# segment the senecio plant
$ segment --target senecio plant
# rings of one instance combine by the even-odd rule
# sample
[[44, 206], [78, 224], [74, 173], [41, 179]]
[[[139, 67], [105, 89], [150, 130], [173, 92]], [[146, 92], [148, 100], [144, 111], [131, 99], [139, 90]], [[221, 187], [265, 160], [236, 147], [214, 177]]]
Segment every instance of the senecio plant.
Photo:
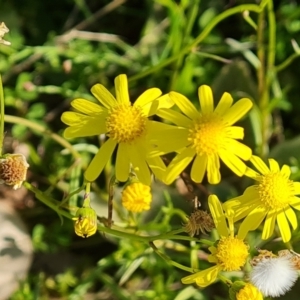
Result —
[[[214, 92], [209, 85], [202, 85], [193, 93], [200, 102], [195, 104], [183, 94], [175, 91], [164, 92], [155, 87], [144, 90], [136, 99], [132, 99], [127, 74], [119, 74], [114, 81], [114, 92], [99, 82], [90, 88], [95, 101], [82, 98], [72, 99], [70, 110], [62, 113], [61, 120], [66, 126], [63, 133], [65, 141], [94, 136], [99, 137], [100, 145], [93, 158], [83, 170], [81, 187], [72, 191], [61, 201], [55, 200], [25, 180], [28, 163], [22, 154], [0, 154], [0, 181], [17, 189], [23, 186], [33, 192], [38, 199], [62, 216], [73, 221], [75, 234], [85, 239], [96, 234], [112, 235], [122, 239], [146, 243], [150, 249], [166, 262], [185, 272], [181, 280], [182, 285], [195, 285], [201, 290], [219, 281], [228, 286], [228, 298], [235, 300], [261, 299], [282, 296], [290, 290], [297, 280], [300, 267], [300, 255], [293, 250], [292, 239], [298, 231], [298, 222], [300, 206], [300, 182], [293, 180], [292, 168], [266, 155], [267, 135], [265, 125], [269, 115], [269, 104], [271, 85], [276, 73], [274, 64], [275, 50], [275, 22], [272, 1], [261, 1], [260, 5], [243, 5], [227, 10], [209, 23], [192, 45], [182, 50], [181, 57], [198, 45], [216, 24], [231, 15], [243, 12], [246, 21], [257, 31], [257, 26], [248, 14], [252, 11], [261, 15], [268, 13], [269, 31], [269, 47], [267, 53], [259, 52], [258, 59], [265, 67], [257, 67], [259, 82], [259, 100], [246, 95], [238, 99], [225, 91], [220, 99], [214, 99]], [[190, 216], [182, 216], [182, 227], [156, 235], [154, 230], [144, 230], [142, 225], [137, 222], [139, 216], [152, 208], [152, 187], [159, 182], [166, 187], [181, 181], [185, 183], [196, 205]], [[190, 265], [180, 264], [164, 253], [163, 244], [154, 244], [160, 240], [183, 240], [191, 246]], [[221, 185], [224, 170], [238, 181], [246, 177], [247, 186], [241, 186], [242, 193], [220, 201], [214, 187]], [[255, 148], [248, 145], [243, 140], [250, 133], [243, 129], [241, 120], [245, 121], [253, 109], [260, 112], [257, 117], [261, 125], [262, 143]], [[108, 200], [108, 219], [96, 212], [92, 195], [93, 183], [101, 180], [105, 177]], [[120, 226], [114, 223], [112, 216], [113, 205], [117, 212], [120, 206], [128, 212], [128, 219]], [[69, 206], [71, 197], [82, 194], [84, 190], [82, 205], [74, 210]], [[1, 131], [3, 140], [4, 97], [1, 89]], [[208, 194], [199, 200], [196, 196], [195, 187], [208, 190]], [[120, 204], [113, 201], [116, 187], [122, 188]], [[276, 254], [269, 250], [268, 246], [271, 241], [278, 244]], [[8, 28], [2, 23], [1, 41]], [[151, 70], [137, 75], [136, 79], [151, 73]], [[162, 64], [154, 67], [153, 72], [162, 68]], [[180, 57], [173, 56], [167, 63], [174, 61]], [[265, 21], [261, 17], [259, 27]], [[294, 56], [286, 61], [287, 66]], [[81, 159], [77, 152], [76, 159]], [[71, 153], [73, 148], [68, 146]]]

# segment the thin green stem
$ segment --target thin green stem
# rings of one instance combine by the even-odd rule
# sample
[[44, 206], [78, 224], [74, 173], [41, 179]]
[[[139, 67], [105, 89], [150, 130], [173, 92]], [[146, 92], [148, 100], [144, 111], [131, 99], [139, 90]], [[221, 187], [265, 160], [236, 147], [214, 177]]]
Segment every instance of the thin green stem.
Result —
[[142, 78], [152, 73], [158, 72], [162, 68], [168, 65], [182, 56], [188, 53], [207, 37], [207, 36], [215, 26], [225, 19], [235, 14], [240, 13], [247, 10], [259, 13], [263, 11], [264, 7], [267, 3], [267, 1], [263, 1], [260, 5], [249, 4], [241, 5], [235, 7], [227, 10], [221, 13], [209, 22], [205, 28], [194, 40], [191, 44], [183, 48], [180, 52], [158, 64], [139, 73], [129, 78], [129, 81], [134, 81], [138, 79]]
[[195, 270], [193, 269], [180, 264], [172, 260], [166, 255], [158, 250], [154, 243], [153, 242], [149, 242], [150, 247], [153, 249], [156, 254], [157, 254], [164, 260], [169, 264], [175, 266], [175, 267], [191, 273], [195, 272]]
[[300, 53], [293, 53], [292, 55], [288, 57], [285, 61], [278, 65], [279, 66], [274, 67], [274, 71], [278, 73], [280, 72], [290, 65], [294, 60], [300, 56]]
[[5, 115], [4, 117], [4, 121], [8, 123], [18, 124], [23, 125], [37, 132], [41, 135], [47, 135], [63, 147], [67, 149], [68, 149], [75, 159], [80, 159], [81, 157], [79, 153], [74, 149], [70, 143], [60, 136], [52, 132], [48, 129], [43, 126], [36, 123], [35, 122], [18, 117], [9, 115]]
[[3, 148], [4, 132], [4, 122], [5, 106], [4, 97], [3, 88], [2, 79], [0, 75], [0, 119], [1, 117], [0, 122], [0, 158], [2, 155]]

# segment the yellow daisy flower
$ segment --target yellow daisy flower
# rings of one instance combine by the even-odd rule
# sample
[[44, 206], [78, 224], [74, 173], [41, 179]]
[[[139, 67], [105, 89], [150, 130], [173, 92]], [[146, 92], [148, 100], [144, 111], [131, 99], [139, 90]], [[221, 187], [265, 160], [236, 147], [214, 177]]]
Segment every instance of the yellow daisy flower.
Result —
[[220, 237], [215, 246], [209, 247], [211, 254], [208, 258], [208, 261], [216, 264], [214, 266], [183, 278], [182, 279], [182, 284], [190, 284], [195, 283], [201, 287], [205, 287], [213, 283], [217, 278], [220, 271], [236, 271], [241, 269], [244, 265], [249, 254], [248, 249], [249, 247], [245, 244], [243, 240], [233, 236], [234, 234], [233, 223], [231, 218], [228, 219], [229, 223], [229, 228], [228, 228], [225, 216], [219, 199], [214, 195], [210, 195], [208, 201], [209, 206], [215, 225]]
[[241, 160], [249, 160], [252, 154], [252, 152], [250, 148], [237, 141], [237, 139], [243, 139], [244, 135], [243, 127], [231, 126], [249, 111], [252, 106], [251, 100], [247, 98], [240, 99], [233, 105], [233, 99], [229, 93], [224, 93], [215, 109], [212, 91], [209, 86], [203, 85], [199, 87], [198, 93], [200, 101], [201, 111], [198, 111], [186, 97], [176, 92], [169, 92], [170, 97], [184, 114], [168, 109], [162, 109], [157, 114], [161, 117], [172, 122], [182, 128], [175, 141], [171, 141], [167, 136], [164, 141], [166, 143], [173, 143], [174, 148], [181, 149], [169, 165], [167, 169], [167, 173], [164, 182], [168, 184], [172, 183], [176, 178], [188, 165], [195, 158], [191, 171], [191, 177], [194, 182], [202, 182], [205, 172], [207, 171], [208, 180], [210, 184], [215, 184], [219, 183], [221, 178], [220, 171], [220, 159], [235, 173], [239, 176], [243, 176], [246, 170], [246, 164]]
[[157, 88], [153, 88], [146, 90], [132, 105], [129, 98], [127, 76], [122, 74], [115, 78], [116, 98], [101, 84], [97, 84], [92, 87], [91, 92], [100, 103], [94, 103], [84, 99], [76, 99], [71, 102], [72, 107], [78, 112], [66, 112], [62, 114], [62, 121], [69, 126], [64, 133], [65, 138], [72, 138], [105, 134], [108, 138], [100, 148], [85, 172], [85, 177], [87, 181], [92, 182], [98, 177], [116, 148], [117, 147], [115, 170], [117, 180], [123, 182], [127, 180], [131, 170], [135, 172], [139, 180], [146, 184], [150, 184], [150, 168], [155, 175], [160, 179], [164, 174], [165, 166], [162, 160], [158, 155], [164, 154], [157, 145], [161, 137], [163, 139], [166, 132], [175, 126], [173, 126], [149, 120], [148, 117], [153, 115], [159, 107], [171, 107], [173, 104], [168, 95], [160, 97], [161, 91]]
[[252, 178], [256, 181], [255, 185], [248, 187], [242, 195], [232, 199], [223, 204], [224, 210], [228, 211], [230, 210], [234, 212], [234, 222], [245, 218], [241, 224], [238, 234], [239, 238], [244, 238], [249, 231], [257, 229], [260, 224], [264, 221], [264, 225], [262, 235], [262, 239], [269, 239], [274, 232], [275, 222], [277, 222], [281, 236], [284, 242], [288, 242], [291, 237], [291, 233], [290, 224], [295, 231], [298, 225], [296, 214], [292, 208], [300, 210], [300, 199], [294, 195], [300, 195], [300, 183], [289, 179], [291, 172], [289, 167], [285, 165], [280, 169], [279, 164], [273, 159], [269, 159], [269, 168], [258, 156], [252, 156], [251, 162], [260, 173], [248, 168], [245, 175]]

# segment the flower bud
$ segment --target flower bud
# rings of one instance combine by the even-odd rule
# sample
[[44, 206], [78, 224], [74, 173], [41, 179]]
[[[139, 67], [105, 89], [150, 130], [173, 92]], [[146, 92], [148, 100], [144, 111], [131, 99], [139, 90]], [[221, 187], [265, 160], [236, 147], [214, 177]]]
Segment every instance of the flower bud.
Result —
[[22, 154], [6, 154], [0, 158], [0, 183], [5, 183], [5, 184], [13, 186], [13, 189], [17, 189], [21, 187], [24, 180], [26, 180], [27, 170], [29, 166], [24, 155]]
[[150, 186], [145, 185], [140, 182], [132, 182], [125, 187], [122, 193], [122, 203], [125, 208], [129, 211], [134, 212], [141, 212], [145, 210], [149, 210], [152, 201], [152, 197], [151, 190]]
[[95, 210], [90, 207], [82, 207], [77, 210], [76, 215], [73, 219], [75, 221], [74, 225], [75, 233], [79, 236], [86, 238], [96, 233], [97, 229], [97, 215], [95, 211]]

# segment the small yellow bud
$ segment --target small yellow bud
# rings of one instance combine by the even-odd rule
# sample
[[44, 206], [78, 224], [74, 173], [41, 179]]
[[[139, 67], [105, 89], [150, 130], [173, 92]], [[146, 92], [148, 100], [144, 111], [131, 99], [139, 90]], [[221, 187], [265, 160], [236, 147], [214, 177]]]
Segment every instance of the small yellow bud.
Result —
[[86, 238], [96, 233], [97, 229], [97, 215], [95, 211], [95, 210], [90, 207], [82, 207], [77, 210], [76, 215], [76, 216], [72, 219], [76, 221], [74, 225], [75, 233], [79, 236]]
[[145, 185], [140, 182], [135, 182], [131, 183], [125, 187], [122, 193], [122, 203], [125, 208], [129, 211], [134, 212], [139, 212], [149, 210], [152, 201], [152, 197], [151, 190], [150, 186]]
[[13, 189], [17, 189], [21, 187], [24, 180], [25, 181], [26, 180], [27, 170], [29, 166], [24, 155], [20, 154], [6, 154], [0, 158], [0, 183], [5, 183], [5, 184], [13, 186]]

